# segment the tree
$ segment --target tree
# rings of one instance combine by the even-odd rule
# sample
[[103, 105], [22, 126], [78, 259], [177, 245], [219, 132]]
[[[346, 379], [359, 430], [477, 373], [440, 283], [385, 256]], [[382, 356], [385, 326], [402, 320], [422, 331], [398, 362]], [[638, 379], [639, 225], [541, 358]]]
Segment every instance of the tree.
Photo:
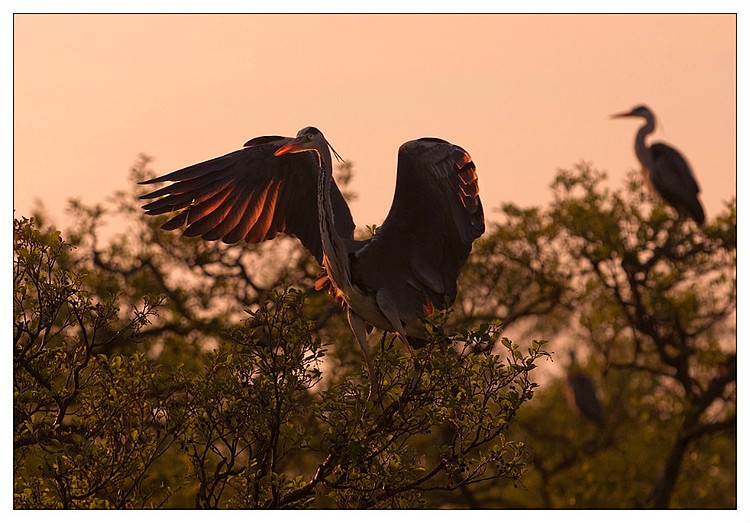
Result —
[[547, 380], [537, 398], [519, 416], [514, 434], [534, 448], [534, 467], [524, 481], [535, 496], [518, 497], [514, 491], [507, 502], [532, 507], [724, 507], [736, 505], [736, 202], [731, 200], [721, 214], [701, 228], [677, 218], [672, 211], [650, 199], [637, 176], [631, 175], [624, 190], [610, 190], [605, 186], [606, 176], [584, 164], [559, 173], [553, 185], [554, 200], [546, 210], [505, 205], [506, 222], [495, 227], [473, 256], [463, 287], [487, 297], [464, 309], [458, 323], [494, 313], [503, 318], [507, 330], [514, 324], [544, 335], [556, 355], [574, 348], [588, 355], [587, 369], [598, 383], [607, 408], [605, 429], [579, 418], [564, 404], [563, 381]]
[[[293, 240], [230, 247], [159, 231], [160, 220], [142, 215], [134, 192], [116, 194], [109, 207], [72, 202], [73, 228], [62, 236], [47, 228], [44, 218], [16, 221], [14, 269], [18, 275], [37, 265], [40, 284], [14, 278], [15, 507], [605, 507], [736, 507], [736, 203], [732, 201], [700, 230], [651, 199], [633, 175], [622, 189], [608, 189], [605, 175], [584, 164], [559, 173], [552, 187], [554, 200], [545, 208], [503, 205], [503, 217], [477, 242], [459, 283], [459, 295], [452, 313], [431, 318], [432, 337], [424, 348], [408, 351], [391, 335], [381, 335], [375, 362], [383, 400], [367, 404], [367, 374], [340, 307], [328, 294], [313, 291], [320, 268]], [[585, 371], [593, 378], [605, 407], [603, 428], [580, 418], [564, 403], [564, 353], [575, 347]], [[133, 168], [132, 181], [153, 177], [144, 156]], [[522, 350], [507, 338], [550, 339]], [[105, 235], [106, 221], [128, 225], [125, 233]], [[76, 309], [85, 321], [65, 321]], [[543, 358], [550, 347], [554, 361]]]
[[[250, 247], [182, 242], [138, 217], [128, 231], [99, 247], [101, 224], [109, 213], [74, 202], [71, 210], [79, 218], [67, 245], [57, 232], [43, 232], [34, 220], [15, 220], [15, 284], [14, 407], [19, 416], [15, 428], [15, 507], [98, 507], [395, 507], [423, 505], [434, 491], [451, 491], [494, 480], [517, 480], [528, 461], [523, 444], [505, 439], [509, 423], [537, 386], [528, 377], [545, 350], [536, 341], [525, 352], [502, 335], [497, 323], [486, 323], [445, 336], [445, 315], [432, 318], [431, 337], [423, 348], [408, 351], [390, 335], [384, 336], [374, 364], [381, 380], [381, 398], [377, 403], [366, 402], [368, 383], [352, 339], [332, 298], [311, 291], [316, 275], [311, 259], [286, 245]], [[276, 259], [285, 248], [292, 252], [290, 263], [263, 274], [252, 271], [253, 259]], [[137, 217], [132, 195], [119, 194], [117, 214]], [[145, 158], [133, 171], [136, 180], [147, 176]], [[441, 433], [441, 445], [425, 444], [432, 433]], [[67, 367], [56, 363], [63, 352], [70, 361]], [[297, 288], [284, 283], [291, 279], [303, 281]], [[133, 235], [139, 235], [144, 242], [132, 246]], [[39, 335], [46, 328], [55, 336]]]
[[170, 399], [170, 392], [155, 386], [153, 364], [140, 353], [128, 358], [100, 353], [102, 347], [132, 339], [149, 321], [158, 302], [144, 299], [142, 307], [121, 318], [114, 295], [97, 301], [83, 288], [80, 275], [61, 267], [59, 263], [68, 253], [58, 231], [42, 232], [35, 227], [34, 220], [14, 220], [14, 320], [13, 339], [14, 399], [13, 403], [15, 500], [16, 507], [88, 507], [123, 507], [127, 499], [150, 489], [145, 472], [162, 455], [179, 428], [171, 424], [162, 432], [152, 430], [159, 412]]

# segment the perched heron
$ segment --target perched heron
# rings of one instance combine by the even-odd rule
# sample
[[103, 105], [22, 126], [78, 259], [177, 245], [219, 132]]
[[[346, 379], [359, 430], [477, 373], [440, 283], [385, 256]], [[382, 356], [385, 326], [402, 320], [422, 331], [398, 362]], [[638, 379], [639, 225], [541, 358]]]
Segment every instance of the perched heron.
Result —
[[485, 231], [484, 218], [475, 166], [466, 150], [441, 139], [423, 138], [404, 143], [399, 150], [395, 195], [388, 215], [373, 237], [367, 240], [354, 240], [353, 233], [355, 226], [349, 208], [332, 176], [331, 150], [340, 159], [321, 132], [312, 126], [298, 131], [295, 138], [276, 136], [257, 137], [247, 142], [242, 149], [141, 183], [174, 182], [140, 198], [161, 198], [142, 206], [151, 215], [181, 211], [161, 227], [170, 231], [187, 224], [184, 234], [232, 244], [244, 239], [252, 244], [271, 239], [280, 233], [296, 236], [324, 268], [336, 297], [341, 299], [347, 311], [349, 324], [364, 355], [370, 380], [370, 398], [377, 384], [367, 345], [367, 333], [374, 327], [396, 333], [405, 344], [428, 337], [423, 320], [436, 309], [443, 309], [455, 300], [457, 277], [469, 254], [474, 240]]
[[601, 427], [604, 423], [604, 419], [601, 404], [597, 396], [596, 388], [593, 382], [586, 374], [582, 372], [577, 364], [575, 351], [570, 351], [570, 363], [567, 371], [566, 382], [566, 394], [568, 402], [571, 408], [580, 415], [593, 421]]
[[655, 143], [647, 147], [645, 141], [646, 136], [655, 130], [655, 117], [652, 111], [644, 105], [640, 105], [627, 112], [612, 115], [612, 118], [635, 117], [645, 118], [646, 122], [639, 130], [636, 136], [635, 151], [648, 186], [681, 214], [691, 217], [697, 223], [702, 225], [705, 219], [704, 211], [698, 197], [700, 190], [688, 164], [684, 157], [672, 147], [663, 143]]

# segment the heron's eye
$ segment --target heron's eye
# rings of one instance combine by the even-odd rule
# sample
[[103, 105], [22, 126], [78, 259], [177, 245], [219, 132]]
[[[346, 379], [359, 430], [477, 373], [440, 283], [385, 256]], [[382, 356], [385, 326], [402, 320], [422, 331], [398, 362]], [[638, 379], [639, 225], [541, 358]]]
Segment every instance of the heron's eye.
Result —
[[313, 134], [312, 133], [308, 133], [307, 136], [308, 141], [312, 141], [313, 137]]

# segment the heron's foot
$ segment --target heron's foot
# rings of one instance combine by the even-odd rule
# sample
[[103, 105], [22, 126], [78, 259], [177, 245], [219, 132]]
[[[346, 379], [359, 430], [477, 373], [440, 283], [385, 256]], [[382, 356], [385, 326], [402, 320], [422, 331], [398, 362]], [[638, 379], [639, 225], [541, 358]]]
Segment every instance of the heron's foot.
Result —
[[376, 382], [371, 379], [367, 399], [368, 402], [373, 402], [380, 399], [380, 390]]
[[378, 378], [372, 363], [368, 357], [367, 364], [367, 371], [369, 383], [369, 389], [367, 399], [368, 402], [373, 401], [380, 400], [380, 390]]
[[410, 392], [414, 392], [417, 388], [421, 379], [422, 375], [424, 371], [424, 366], [416, 361], [414, 365], [415, 372], [407, 388]]

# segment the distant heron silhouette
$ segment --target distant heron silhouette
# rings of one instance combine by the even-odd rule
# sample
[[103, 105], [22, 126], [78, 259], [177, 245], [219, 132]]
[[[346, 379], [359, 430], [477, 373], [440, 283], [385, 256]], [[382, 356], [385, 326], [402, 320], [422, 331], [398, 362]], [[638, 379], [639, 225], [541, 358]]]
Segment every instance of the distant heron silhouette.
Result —
[[570, 360], [566, 378], [566, 394], [570, 407], [577, 413], [601, 426], [604, 422], [602, 407], [597, 395], [596, 388], [593, 382], [580, 368], [576, 360], [576, 353], [573, 349], [569, 354]]
[[398, 334], [405, 345], [427, 337], [423, 321], [435, 308], [441, 309], [455, 301], [457, 277], [471, 250], [472, 242], [486, 230], [475, 165], [465, 150], [442, 139], [423, 138], [405, 143], [399, 149], [395, 195], [388, 215], [373, 237], [367, 240], [354, 240], [353, 233], [355, 226], [349, 209], [332, 176], [331, 150], [340, 158], [319, 130], [313, 127], [305, 127], [295, 137], [265, 136], [249, 140], [242, 149], [141, 183], [174, 182], [168, 186], [141, 196], [146, 199], [161, 198], [143, 206], [147, 214], [154, 215], [181, 211], [161, 227], [170, 231], [187, 224], [184, 234], [232, 244], [244, 239], [252, 244], [271, 239], [280, 233], [296, 236], [324, 268], [335, 295], [344, 302], [351, 328], [364, 355], [370, 380], [370, 398], [377, 386], [366, 336], [373, 326]]
[[647, 147], [645, 141], [646, 136], [655, 130], [655, 117], [652, 111], [644, 105], [640, 105], [627, 112], [613, 114], [611, 118], [640, 117], [646, 120], [645, 124], [640, 128], [636, 136], [635, 151], [648, 185], [665, 201], [681, 214], [689, 216], [698, 224], [703, 224], [705, 219], [704, 210], [698, 198], [699, 187], [686, 160], [675, 148], [663, 143], [655, 143]]

